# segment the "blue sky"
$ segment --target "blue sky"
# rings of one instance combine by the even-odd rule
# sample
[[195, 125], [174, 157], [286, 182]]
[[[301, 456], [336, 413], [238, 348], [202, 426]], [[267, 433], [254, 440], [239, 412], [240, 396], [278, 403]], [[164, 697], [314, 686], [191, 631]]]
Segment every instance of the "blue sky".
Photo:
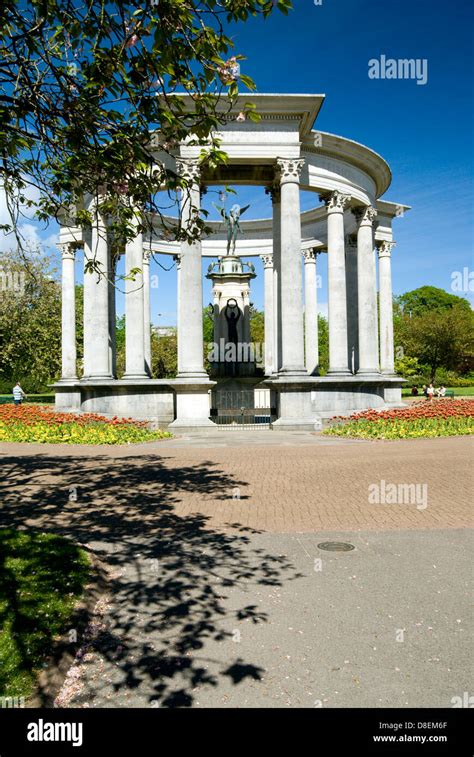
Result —
[[[413, 206], [403, 219], [394, 220], [394, 233], [397, 243], [393, 256], [393, 285], [395, 294], [428, 284], [450, 291], [453, 271], [473, 270], [473, 75], [472, 29], [474, 22], [473, 3], [469, 0], [453, 0], [447, 4], [439, 0], [324, 0], [317, 6], [310, 0], [294, 0], [294, 9], [287, 17], [275, 12], [267, 21], [253, 20], [230, 31], [237, 51], [247, 57], [240, 69], [253, 78], [260, 92], [323, 93], [327, 97], [316, 123], [317, 128], [345, 136], [365, 144], [381, 154], [391, 166], [394, 180], [384, 198]], [[422, 86], [411, 80], [376, 80], [368, 78], [368, 61], [384, 54], [392, 58], [428, 59], [428, 82]], [[262, 189], [239, 188], [238, 201], [242, 204], [253, 203], [245, 218], [271, 215], [270, 205]], [[259, 307], [263, 303], [262, 280], [260, 275], [254, 282], [253, 300]], [[163, 304], [169, 301], [163, 290], [168, 277], [162, 274], [159, 281]], [[305, 193], [302, 197], [302, 207], [311, 207], [316, 199]], [[323, 270], [323, 286], [318, 295], [322, 303], [327, 301]], [[205, 287], [205, 302], [211, 300], [207, 281]], [[473, 300], [473, 292], [456, 292]]]
[[[363, 143], [380, 153], [391, 166], [394, 180], [384, 198], [413, 206], [412, 211], [394, 222], [394, 233], [397, 243], [393, 256], [393, 284], [395, 294], [427, 284], [450, 290], [453, 271], [473, 270], [472, 247], [473, 201], [473, 64], [472, 31], [474, 16], [472, 0], [391, 0], [323, 0], [319, 6], [311, 0], [294, 0], [294, 10], [286, 17], [276, 11], [268, 20], [254, 19], [227, 29], [235, 44], [235, 51], [247, 57], [240, 69], [253, 78], [260, 92], [323, 93], [327, 97], [316, 123], [318, 129], [342, 135]], [[428, 82], [422, 87], [413, 80], [369, 79], [368, 61], [383, 54], [390, 58], [428, 59]], [[160, 284], [152, 293], [153, 322], [172, 324], [175, 320], [175, 272], [165, 273], [156, 267]], [[253, 202], [245, 218], [270, 216], [270, 205], [261, 188], [239, 188], [237, 201], [242, 205]], [[263, 300], [262, 279], [260, 275], [256, 280], [252, 300], [261, 308]], [[312, 207], [315, 199], [305, 193], [302, 197], [302, 207]], [[319, 299], [323, 303], [328, 299], [323, 285]], [[210, 299], [209, 285], [205, 283], [205, 303]], [[472, 300], [474, 292], [460, 292]], [[42, 236], [49, 237], [52, 231], [51, 227]], [[162, 257], [162, 262], [167, 266], [170, 260]], [[119, 297], [119, 310], [123, 305], [123, 298]]]

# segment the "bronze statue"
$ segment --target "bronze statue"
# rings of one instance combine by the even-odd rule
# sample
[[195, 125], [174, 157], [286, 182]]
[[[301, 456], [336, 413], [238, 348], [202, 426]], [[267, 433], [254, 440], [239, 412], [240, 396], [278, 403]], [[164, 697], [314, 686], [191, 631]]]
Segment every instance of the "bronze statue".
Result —
[[224, 312], [224, 313], [228, 326], [228, 342], [237, 346], [238, 340], [237, 324], [241, 316], [240, 310], [235, 299], [228, 299]]
[[225, 208], [212, 203], [219, 213], [226, 224], [227, 232], [227, 249], [226, 254], [228, 255], [232, 249], [232, 254], [235, 254], [236, 237], [239, 231], [242, 232], [239, 221], [240, 217], [251, 206], [248, 205], [241, 209], [238, 204], [234, 204], [228, 214], [225, 210]]

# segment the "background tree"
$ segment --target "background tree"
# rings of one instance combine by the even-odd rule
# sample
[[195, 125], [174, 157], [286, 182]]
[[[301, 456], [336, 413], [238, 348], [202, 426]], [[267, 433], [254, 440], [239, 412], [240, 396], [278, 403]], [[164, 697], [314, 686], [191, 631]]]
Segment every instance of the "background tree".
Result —
[[59, 378], [61, 367], [61, 288], [56, 278], [57, 274], [52, 259], [36, 254], [30, 254], [30, 264], [27, 269], [18, 253], [4, 253], [1, 258], [0, 295], [0, 381], [4, 392], [10, 392], [15, 381], [20, 380], [26, 392], [49, 391], [48, 384]]
[[154, 378], [175, 378], [177, 374], [177, 338], [176, 334], [165, 336], [159, 336], [152, 331], [151, 342], [152, 366], [152, 374]]
[[469, 302], [463, 298], [432, 286], [425, 286], [405, 293], [394, 299], [394, 328], [396, 349], [402, 348], [403, 353], [397, 362], [397, 368], [405, 378], [410, 378], [414, 376], [412, 360], [418, 361], [421, 377], [434, 383], [438, 370], [466, 373], [469, 369], [469, 360], [473, 350], [473, 314]]
[[253, 305], [251, 305], [249, 314], [250, 318], [250, 328], [251, 342], [255, 344], [262, 345], [262, 350], [265, 340], [264, 317], [264, 312], [259, 310]]
[[425, 286], [409, 291], [395, 298], [395, 302], [398, 307], [397, 311], [400, 315], [404, 314], [412, 317], [430, 312], [449, 309], [456, 306], [469, 310], [471, 309], [468, 300], [433, 286]]
[[421, 364], [428, 365], [430, 372], [430, 381], [434, 383], [437, 371], [441, 366], [447, 370], [455, 370], [460, 368], [465, 357], [472, 353], [473, 347], [473, 340], [474, 314], [463, 306], [457, 305], [453, 307], [424, 312], [411, 318], [404, 318], [400, 325], [400, 331], [401, 341], [406, 347], [407, 354], [418, 358]]
[[[19, 242], [17, 223], [22, 207], [35, 207], [38, 219], [57, 218], [65, 212], [80, 226], [89, 226], [93, 219], [83, 202], [84, 194], [96, 199], [102, 212], [113, 219], [112, 229], [119, 244], [135, 235], [131, 221], [136, 206], [162, 213], [156, 194], [161, 185], [171, 192], [187, 186], [185, 179], [165, 165], [155, 165], [153, 154], [156, 147], [173, 156], [179, 142], [193, 134], [193, 143], [202, 146], [201, 160], [211, 168], [226, 160], [213, 131], [223, 124], [239, 93], [239, 85], [253, 90], [253, 81], [239, 71], [239, 54], [227, 59], [234, 43], [223, 29], [257, 14], [268, 16], [276, 6], [273, 0], [144, 0], [138, 4], [133, 0], [28, 0], [5, 0], [0, 6], [0, 181], [5, 189], [13, 221], [3, 228], [16, 230]], [[197, 234], [205, 222], [198, 218], [192, 229], [182, 229], [178, 224], [167, 230], [176, 240]], [[241, 104], [244, 117], [258, 120], [252, 105]], [[288, 0], [278, 0], [277, 7], [286, 13], [290, 5]], [[186, 106], [179, 92], [191, 95]], [[142, 230], [148, 225], [146, 213]]]
[[116, 369], [118, 378], [121, 378], [125, 372], [125, 315], [116, 317]]
[[329, 337], [328, 322], [326, 318], [319, 314], [318, 317], [318, 326], [319, 348], [319, 359], [320, 375], [326, 375], [329, 368]]

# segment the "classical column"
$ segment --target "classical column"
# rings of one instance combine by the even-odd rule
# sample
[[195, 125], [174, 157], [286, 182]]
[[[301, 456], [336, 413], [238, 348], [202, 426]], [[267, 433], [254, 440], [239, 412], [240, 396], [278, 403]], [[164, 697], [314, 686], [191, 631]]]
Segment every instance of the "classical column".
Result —
[[84, 244], [84, 377], [92, 379], [101, 379], [112, 378], [109, 362], [109, 251], [106, 222], [101, 213], [95, 212], [90, 236]]
[[346, 292], [347, 314], [348, 354], [348, 359], [349, 369], [353, 375], [357, 372], [359, 365], [358, 326], [358, 293], [357, 270], [357, 239], [356, 235], [351, 235], [346, 238], [345, 250], [346, 268]]
[[273, 358], [274, 350], [274, 286], [273, 255], [263, 255], [261, 257], [264, 267], [264, 328], [265, 350], [265, 376], [271, 375], [275, 371]]
[[384, 241], [378, 247], [379, 273], [379, 297], [380, 319], [380, 365], [381, 373], [389, 375], [394, 375], [395, 371], [394, 366], [394, 345], [393, 322], [393, 303], [391, 269], [391, 252], [396, 243]]
[[87, 270], [88, 263], [93, 260], [91, 245], [91, 234], [90, 230], [85, 230], [84, 235], [83, 262], [83, 367], [82, 376], [85, 380], [90, 376], [90, 372], [92, 345], [92, 329], [91, 312], [94, 306], [94, 296], [93, 296], [95, 285], [94, 275]]
[[277, 373], [281, 366], [281, 303], [279, 282], [281, 254], [281, 196], [280, 185], [273, 184], [265, 190], [267, 194], [270, 194], [272, 201], [272, 225], [273, 247], [273, 372]]
[[281, 191], [281, 254], [279, 278], [279, 285], [281, 308], [281, 342], [282, 352], [280, 373], [287, 375], [301, 375], [306, 374], [304, 356], [304, 334], [302, 280], [299, 174], [304, 164], [304, 159], [291, 159], [277, 158]]
[[[208, 378], [204, 369], [203, 354], [202, 282], [201, 239], [196, 239], [191, 242], [185, 241], [181, 242], [181, 267], [179, 279], [180, 288], [179, 297], [178, 330], [178, 338], [180, 365], [178, 374], [180, 378]], [[192, 232], [193, 218], [199, 213], [200, 205], [200, 170], [197, 160], [179, 158], [177, 162], [178, 172], [188, 181], [188, 188], [182, 193], [181, 210], [181, 222], [183, 227]]]
[[357, 241], [358, 310], [359, 336], [359, 364], [358, 375], [368, 375], [379, 373], [377, 300], [375, 260], [373, 234], [373, 222], [376, 216], [376, 210], [370, 206], [353, 209], [358, 224]]
[[316, 260], [318, 252], [310, 249], [303, 252], [304, 262], [305, 313], [305, 364], [308, 375], [317, 375], [319, 362], [318, 333], [317, 289]]
[[348, 206], [351, 200], [350, 195], [335, 191], [325, 201], [327, 208], [328, 282], [329, 369], [328, 374], [349, 374], [347, 344], [347, 314], [344, 231], [344, 211]]
[[150, 270], [151, 252], [148, 250], [143, 252], [143, 285], [144, 315], [144, 346], [145, 368], [146, 373], [151, 377], [151, 313], [150, 290]]
[[108, 287], [109, 301], [108, 305], [109, 327], [109, 369], [112, 377], [116, 378], [116, 289], [115, 285], [116, 277], [116, 267], [117, 259], [113, 257], [111, 246], [109, 244], [109, 278]]
[[77, 380], [76, 369], [76, 337], [75, 314], [75, 247], [71, 244], [61, 244], [62, 272], [62, 291], [61, 324], [62, 369], [61, 378], [62, 381], [70, 381]]
[[125, 353], [126, 361], [124, 379], [148, 379], [145, 367], [144, 313], [143, 248], [143, 234], [137, 230], [140, 221], [138, 212], [133, 221], [136, 231], [135, 237], [126, 243], [125, 258]]
[[177, 254], [172, 257], [176, 265], [176, 282], [177, 304], [177, 348], [177, 369], [179, 374], [181, 369], [180, 346], [179, 331], [180, 333], [179, 318], [180, 308], [181, 276], [181, 256]]

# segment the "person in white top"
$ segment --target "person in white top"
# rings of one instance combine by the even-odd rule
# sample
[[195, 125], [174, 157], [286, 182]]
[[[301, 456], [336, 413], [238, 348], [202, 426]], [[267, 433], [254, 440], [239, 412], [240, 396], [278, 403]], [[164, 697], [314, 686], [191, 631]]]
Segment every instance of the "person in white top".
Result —
[[17, 382], [14, 387], [13, 390], [13, 397], [15, 405], [20, 405], [26, 396], [19, 382]]

